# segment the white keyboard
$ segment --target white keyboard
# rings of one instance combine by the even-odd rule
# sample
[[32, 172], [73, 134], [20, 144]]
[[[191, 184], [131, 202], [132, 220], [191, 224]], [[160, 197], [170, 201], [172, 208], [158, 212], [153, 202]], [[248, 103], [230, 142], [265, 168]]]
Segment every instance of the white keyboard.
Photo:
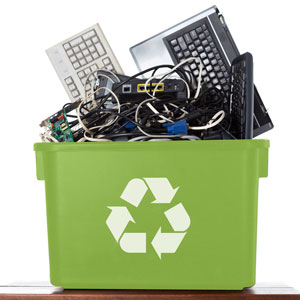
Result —
[[[104, 68], [110, 71], [123, 74], [122, 69], [115, 56], [102, 31], [98, 23], [82, 32], [46, 50], [46, 52], [54, 67], [72, 102], [73, 102], [84, 96], [84, 85], [87, 75], [99, 68]], [[88, 92], [92, 88], [91, 84], [95, 76], [91, 75], [90, 78], [90, 82], [87, 82], [86, 89]]]

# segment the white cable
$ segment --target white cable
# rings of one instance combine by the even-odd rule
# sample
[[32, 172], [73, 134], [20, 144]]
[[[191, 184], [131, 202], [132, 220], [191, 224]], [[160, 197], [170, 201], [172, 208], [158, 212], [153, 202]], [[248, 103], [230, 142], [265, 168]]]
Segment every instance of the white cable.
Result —
[[[159, 137], [159, 138], [162, 137], [179, 137], [182, 135], [153, 135], [146, 133], [143, 129], [142, 130], [140, 126], [137, 126], [137, 127], [145, 136], [152, 137], [156, 137], [154, 138]], [[144, 103], [151, 101], [153, 101], [153, 98], [147, 99], [146, 99], [139, 104], [136, 109], [135, 116], [135, 122], [139, 123], [138, 122], [138, 114], [141, 107]]]
[[[199, 63], [199, 67], [198, 84], [195, 96], [196, 99], [199, 96], [201, 87], [201, 81], [203, 65], [199, 57], [191, 57], [184, 60], [175, 66], [171, 69], [166, 72], [158, 74], [156, 74], [147, 79], [146, 83], [145, 84], [145, 92], [151, 97], [153, 96], [147, 91], [147, 87], [150, 81], [155, 78], [159, 77], [163, 77], [169, 74], [174, 72], [176, 69], [190, 61], [194, 60]], [[158, 86], [157, 84], [154, 90], [155, 92], [157, 88], [158, 88]], [[149, 91], [151, 92], [151, 88]]]
[[[104, 125], [96, 126], [90, 129], [85, 126], [81, 119], [80, 113], [80, 109], [83, 102], [82, 100], [76, 111], [77, 113], [77, 117], [79, 122], [83, 129], [91, 135], [94, 133], [90, 130], [102, 128], [112, 125], [118, 118], [118, 116], [116, 116], [114, 120], [112, 120], [108, 123]], [[114, 92], [110, 89], [106, 87], [99, 87], [95, 92], [103, 89], [109, 91], [115, 99], [117, 103], [118, 113], [120, 113], [120, 103], [118, 98]]]
[[213, 127], [220, 123], [224, 118], [225, 116], [225, 112], [223, 110], [219, 110], [221, 111], [217, 112], [207, 124], [203, 126], [190, 126], [189, 129], [194, 130], [205, 130]]

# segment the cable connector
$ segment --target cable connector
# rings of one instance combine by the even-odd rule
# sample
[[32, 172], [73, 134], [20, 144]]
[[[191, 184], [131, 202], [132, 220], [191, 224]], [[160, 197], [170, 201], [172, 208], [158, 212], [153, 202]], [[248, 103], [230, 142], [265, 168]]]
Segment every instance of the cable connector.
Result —
[[183, 120], [177, 121], [173, 123], [167, 123], [163, 124], [163, 127], [167, 127], [168, 133], [170, 135], [176, 135], [180, 134], [187, 135], [188, 131], [186, 120], [185, 119]]

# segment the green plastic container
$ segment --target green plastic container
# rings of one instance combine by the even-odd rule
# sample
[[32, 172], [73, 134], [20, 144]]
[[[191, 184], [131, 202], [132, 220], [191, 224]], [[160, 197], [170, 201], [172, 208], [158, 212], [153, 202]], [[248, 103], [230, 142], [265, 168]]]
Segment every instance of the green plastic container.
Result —
[[166, 141], [144, 142], [82, 143], [39, 143], [35, 145], [37, 168], [37, 178], [45, 181], [50, 265], [50, 278], [53, 285], [68, 288], [127, 289], [233, 289], [238, 290], [255, 285], [257, 220], [258, 178], [267, 176], [269, 140], [231, 140], [229, 141]]

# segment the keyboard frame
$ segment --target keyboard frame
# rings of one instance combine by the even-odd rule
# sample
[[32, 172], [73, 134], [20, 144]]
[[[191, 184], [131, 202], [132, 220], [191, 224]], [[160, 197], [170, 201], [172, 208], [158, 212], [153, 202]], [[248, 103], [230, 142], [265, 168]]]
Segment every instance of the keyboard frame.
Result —
[[[106, 68], [117, 73], [123, 74], [123, 71], [106, 38], [98, 23], [57, 44], [46, 50], [46, 52], [51, 62], [71, 101], [74, 102], [82, 98], [84, 94], [84, 80], [90, 72], [94, 71], [99, 68]], [[98, 48], [93, 54], [97, 52], [100, 57], [94, 58], [84, 65], [80, 65], [77, 69], [73, 66], [73, 63], [77, 62], [80, 63], [76, 56], [80, 53], [83, 54], [83, 51], [94, 45], [87, 46], [86, 41], [92, 38], [86, 36], [86, 40], [77, 44], [72, 47], [71, 43], [80, 37], [82, 37], [91, 31], [95, 32], [105, 53], [101, 57]], [[80, 48], [81, 43], [86, 45], [86, 48], [80, 50], [75, 53], [74, 48], [76, 47]], [[72, 92], [76, 91], [78, 92], [78, 96], [73, 97]], [[74, 57], [75, 56], [77, 60], [72, 63], [70, 57]], [[70, 49], [71, 48], [73, 52], [71, 56], [67, 54]], [[110, 60], [111, 64], [102, 62], [108, 59]], [[68, 87], [73, 87], [73, 84], [77, 88], [72, 90]], [[71, 46], [70, 48], [65, 48], [65, 44]], [[93, 52], [89, 52], [85, 57], [89, 56]], [[97, 76], [91, 76], [91, 81]], [[91, 84], [89, 88], [93, 88]], [[110, 65], [112, 65], [112, 69]]]

